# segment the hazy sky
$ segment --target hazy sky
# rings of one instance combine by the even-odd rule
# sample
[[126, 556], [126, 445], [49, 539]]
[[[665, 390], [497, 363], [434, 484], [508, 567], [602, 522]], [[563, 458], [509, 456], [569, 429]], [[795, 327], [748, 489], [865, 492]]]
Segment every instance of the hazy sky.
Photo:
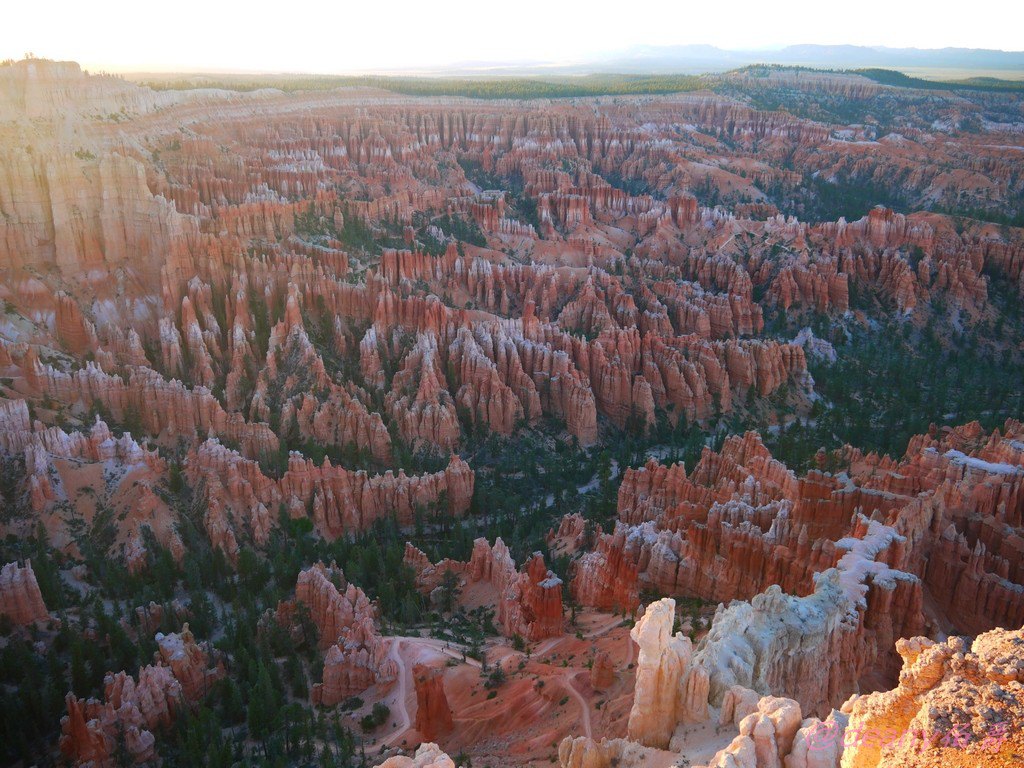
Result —
[[904, 2], [900, 0], [782, 0], [715, 0], [625, 0], [582, 3], [563, 0], [435, 0], [431, 2], [278, 0], [274, 2], [203, 0], [6, 0], [0, 19], [0, 58], [20, 58], [28, 51], [40, 57], [77, 60], [86, 68], [116, 70], [238, 70], [337, 73], [358, 70], [434, 66], [467, 61], [537, 61], [569, 63], [582, 57], [641, 44], [659, 45], [705, 43], [728, 49], [773, 47], [801, 43], [877, 45], [930, 48], [952, 46], [1024, 50], [1024, 3], [1014, 0]]

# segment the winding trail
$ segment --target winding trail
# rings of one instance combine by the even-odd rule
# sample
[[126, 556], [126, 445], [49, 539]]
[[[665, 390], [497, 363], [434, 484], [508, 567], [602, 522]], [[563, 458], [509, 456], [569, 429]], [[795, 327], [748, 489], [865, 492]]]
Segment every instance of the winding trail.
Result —
[[[472, 667], [479, 669], [483, 666], [480, 661], [464, 655], [463, 650], [439, 639], [415, 636], [392, 636], [388, 657], [395, 663], [398, 670], [396, 698], [398, 724], [378, 741], [383, 747], [393, 747], [398, 745], [403, 734], [411, 728], [412, 720], [407, 701], [408, 694], [412, 687], [411, 671], [402, 654], [403, 646], [419, 645]], [[591, 711], [588, 702], [576, 687], [574, 677], [575, 672], [562, 675], [567, 691], [576, 701], [580, 709], [583, 731], [587, 737], [592, 737]], [[583, 637], [588, 640], [604, 635], [621, 625], [621, 618], [613, 617], [611, 621], [588, 631]], [[535, 658], [543, 657], [568, 636], [564, 635], [543, 641], [529, 654]], [[633, 644], [630, 640], [629, 645], [629, 663], [633, 655]]]
[[406, 664], [400, 653], [403, 638], [395, 637], [392, 641], [388, 656], [395, 662], [399, 670], [398, 681], [399, 685], [398, 694], [398, 705], [400, 709], [401, 723], [396, 729], [382, 739], [382, 743], [387, 746], [394, 746], [394, 742], [410, 727], [411, 719], [406, 700], [409, 684], [409, 677], [410, 673]]
[[580, 708], [584, 734], [587, 738], [592, 738], [591, 714], [589, 705], [577, 689], [574, 682], [575, 672], [563, 676], [568, 692], [575, 698]]
[[[572, 636], [567, 634], [546, 640], [537, 645], [530, 653], [531, 657], [538, 658], [543, 657], [562, 641]], [[608, 633], [622, 624], [622, 619], [614, 616], [609, 624], [600, 626], [583, 634], [583, 639], [588, 640], [594, 639]]]
[[623, 620], [618, 617], [613, 617], [612, 622], [606, 626], [603, 626], [584, 634], [584, 639], [593, 639], [602, 635], [606, 634], [612, 630], [622, 625]]

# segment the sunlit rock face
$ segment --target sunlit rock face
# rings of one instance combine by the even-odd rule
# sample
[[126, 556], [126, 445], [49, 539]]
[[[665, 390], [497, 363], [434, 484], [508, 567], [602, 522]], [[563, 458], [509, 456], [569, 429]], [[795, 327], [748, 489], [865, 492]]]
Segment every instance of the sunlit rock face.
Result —
[[[842, 708], [849, 716], [849, 727], [889, 734], [910, 734], [910, 738], [863, 739], [842, 753], [842, 768], [900, 764], [915, 765], [936, 764], [959, 753], [981, 765], [1011, 765], [1021, 747], [1021, 720], [1024, 715], [1024, 665], [1022, 661], [1024, 630], [993, 630], [979, 636], [969, 643], [958, 637], [939, 644], [922, 637], [902, 640], [896, 645], [904, 664], [897, 688], [852, 698]], [[926, 764], [923, 751], [932, 762]]]

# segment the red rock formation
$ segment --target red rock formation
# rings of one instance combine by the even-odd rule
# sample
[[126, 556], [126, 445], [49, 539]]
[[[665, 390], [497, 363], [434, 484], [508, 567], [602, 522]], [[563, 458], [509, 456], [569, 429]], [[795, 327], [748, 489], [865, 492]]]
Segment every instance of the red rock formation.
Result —
[[[389, 656], [390, 644], [380, 635], [375, 623], [376, 610], [361, 589], [345, 581], [343, 572], [333, 566], [327, 568], [321, 563], [300, 572], [297, 580], [295, 601], [307, 606], [312, 620], [319, 632], [319, 647], [325, 651], [323, 681], [314, 685], [311, 697], [315, 705], [332, 706], [374, 684], [386, 684], [396, 679], [398, 671], [395, 661]], [[337, 579], [343, 591], [339, 591], [331, 579]], [[288, 615], [289, 611], [279, 607], [279, 615]]]
[[434, 741], [451, 731], [453, 726], [451, 710], [444, 690], [443, 669], [417, 664], [412, 671], [416, 690], [417, 706], [415, 726], [424, 740]]
[[263, 474], [258, 465], [211, 439], [203, 443], [188, 456], [185, 474], [194, 486], [201, 489], [207, 501], [206, 526], [212, 541], [232, 557], [238, 546], [239, 531], [248, 530], [256, 544], [264, 543], [274, 520], [269, 511], [284, 503], [292, 517], [309, 515], [322, 535], [333, 539], [348, 532], [367, 529], [378, 518], [393, 515], [403, 524], [411, 523], [417, 510], [431, 506], [446, 498], [448, 512], [458, 515], [467, 511], [473, 492], [474, 475], [465, 462], [454, 455], [445, 471], [426, 475], [408, 476], [402, 471], [372, 476], [363, 471], [354, 472], [331, 465], [328, 458], [320, 468], [297, 453], [291, 454], [287, 471], [278, 482]]
[[381, 637], [375, 626], [368, 619], [362, 619], [342, 631], [336, 644], [330, 646], [324, 656], [323, 681], [313, 686], [312, 700], [315, 705], [330, 707], [376, 684], [384, 689], [397, 678], [398, 668], [394, 661], [386, 655], [388, 646]]
[[[972, 206], [1007, 214], [1024, 191], [1008, 139], [1006, 96], [985, 97], [985, 137], [908, 106], [903, 134], [878, 137], [870, 123], [836, 127], [706, 94], [574, 104], [423, 103], [402, 98], [157, 93], [110, 78], [83, 75], [74, 65], [31, 61], [0, 68], [5, 147], [0, 166], [0, 296], [9, 308], [0, 360], [8, 390], [31, 400], [42, 423], [31, 423], [26, 404], [0, 407], [0, 446], [26, 459], [25, 497], [58, 544], [73, 546], [53, 514], [69, 497], [69, 465], [108, 462], [132, 469], [117, 486], [118, 547], [132, 569], [145, 568], [142, 524], [179, 555], [173, 515], [159, 497], [168, 468], [144, 440], [189, 450], [186, 477], [206, 503], [205, 526], [213, 544], [229, 554], [266, 540], [281, 505], [331, 539], [395, 513], [402, 523], [444, 498], [455, 515], [467, 509], [474, 477], [461, 458], [431, 476], [359, 473], [293, 453], [283, 479], [267, 477], [253, 460], [279, 455], [281, 445], [322, 445], [391, 467], [393, 440], [444, 454], [461, 444], [463, 424], [507, 435], [548, 415], [586, 446], [609, 429], [647, 430], [661, 422], [704, 423], [784, 390], [801, 411], [812, 395], [803, 346], [764, 339], [763, 304], [795, 313], [846, 313], [852, 289], [923, 323], [936, 297], [950, 302], [966, 325], [993, 318], [989, 287], [1000, 278], [1024, 292], [1024, 240], [1020, 229], [877, 209], [858, 221], [809, 224], [780, 216], [769, 202], [706, 209], [681, 189], [715, 188], [723, 199], [763, 199], [765, 189], [792, 190], [807, 177], [879, 184], [913, 204]], [[620, 495], [620, 526], [574, 565], [572, 589], [581, 601], [608, 609], [635, 609], [641, 588], [713, 600], [752, 599], [774, 583], [790, 596], [812, 596], [815, 575], [833, 566], [852, 573], [851, 552], [870, 556], [853, 656], [879, 657], [927, 603], [935, 626], [968, 633], [1024, 621], [1020, 427], [1011, 423], [998, 436], [967, 429], [920, 439], [898, 460], [844, 453], [846, 476], [789, 474], [752, 436], [735, 439], [691, 469], [654, 467], [626, 472]], [[507, 629], [543, 635], [557, 631], [561, 610], [542, 562], [511, 569], [496, 545], [473, 566], [500, 590]], [[763, 78], [730, 74], [733, 87], [876, 99], [879, 87], [854, 76], [772, 72]], [[373, 269], [343, 251], [351, 228], [403, 237], [410, 250], [385, 251]], [[139, 434], [115, 439], [101, 423], [78, 432], [45, 426], [96, 407]], [[522, 178], [522, 194], [481, 193], [465, 172], [478, 164], [491, 178]], [[442, 229], [457, 220], [481, 225], [483, 246], [456, 242]], [[938, 95], [928, 102], [973, 124], [979, 105]], [[896, 532], [884, 547], [864, 554], [875, 523]], [[590, 544], [568, 528], [562, 536], [574, 552]], [[538, 228], [524, 223], [535, 205]]]
[[562, 582], [552, 571], [548, 570], [540, 553], [535, 553], [525, 565], [517, 580], [511, 586], [511, 594], [507, 594], [506, 601], [510, 608], [504, 618], [507, 627], [513, 628], [517, 626], [525, 628], [524, 637], [534, 640], [561, 635], [563, 628]]
[[411, 524], [417, 510], [428, 508], [446, 497], [448, 511], [457, 515], [467, 511], [473, 492], [474, 475], [468, 464], [454, 455], [445, 470], [434, 474], [409, 476], [401, 469], [396, 475], [390, 471], [382, 475], [371, 476], [362, 471], [355, 472], [331, 466], [328, 459], [320, 468], [296, 454], [291, 455], [288, 469], [279, 484], [282, 496], [291, 507], [297, 501], [300, 508], [311, 509], [312, 518], [322, 535], [333, 539], [349, 531], [366, 529], [377, 519], [393, 515], [403, 524]]
[[251, 456], [270, 455], [278, 450], [278, 437], [264, 424], [247, 422], [240, 413], [228, 413], [207, 389], [200, 387], [191, 390], [177, 380], [168, 381], [149, 368], [132, 368], [127, 380], [105, 372], [93, 362], [73, 374], [62, 373], [33, 359], [27, 366], [26, 378], [34, 388], [57, 401], [69, 404], [100, 405], [122, 422], [128, 417], [138, 417], [147, 433], [169, 437], [195, 438], [199, 432], [211, 434], [239, 443], [244, 454]]
[[20, 453], [24, 456], [25, 478], [19, 489], [25, 493], [32, 511], [45, 526], [53, 546], [70, 551], [76, 547], [72, 524], [61, 507], [67, 504], [87, 508], [98, 500], [116, 510], [116, 544], [120, 554], [131, 569], [141, 568], [146, 561], [142, 529], [147, 526], [161, 545], [167, 547], [177, 558], [183, 554], [183, 545], [175, 530], [166, 505], [157, 495], [156, 490], [167, 470], [167, 464], [156, 451], [142, 446], [127, 432], [115, 439], [105, 422], [97, 418], [89, 430], [66, 432], [58, 427], [45, 428], [39, 421], [30, 426], [25, 401], [12, 401], [0, 416], [7, 428], [0, 436], [0, 451], [10, 454]]
[[437, 337], [420, 333], [414, 346], [403, 362], [403, 366], [394, 377], [391, 390], [385, 400], [385, 404], [406, 442], [415, 449], [431, 446], [436, 446], [450, 453], [459, 441], [461, 434], [454, 402], [448, 389], [440, 357]]
[[123, 738], [128, 754], [135, 763], [145, 763], [156, 759], [154, 730], [169, 726], [180, 707], [199, 701], [206, 693], [210, 684], [224, 675], [223, 667], [208, 668], [207, 654], [196, 645], [186, 623], [180, 635], [157, 635], [159, 650], [157, 663], [140, 669], [137, 681], [123, 672], [106, 675], [104, 702], [93, 699], [83, 701], [69, 693], [67, 697], [68, 714], [61, 721], [60, 749], [63, 756], [75, 766], [111, 766], [115, 764], [119, 739]]
[[585, 518], [579, 512], [561, 516], [558, 528], [549, 530], [546, 539], [549, 551], [554, 556], [565, 554], [573, 555], [592, 549], [603, 532], [601, 525]]
[[616, 674], [616, 670], [607, 652], [603, 651], [599, 651], [594, 654], [590, 675], [590, 682], [592, 687], [596, 690], [602, 691], [608, 689], [615, 682]]
[[[620, 523], [614, 534], [602, 534], [594, 552], [585, 553], [574, 565], [573, 592], [582, 603], [614, 608], [641, 588], [720, 601], [754, 598], [751, 604], [738, 603], [717, 618], [699, 656], [709, 672], [713, 702], [736, 682], [764, 693], [783, 694], [799, 700], [804, 710], [824, 714], [855, 689], [868, 669], [884, 677], [897, 672], [888, 650], [899, 637], [917, 634], [924, 628], [923, 604], [927, 593], [938, 604], [938, 622], [953, 621], [970, 628], [1018, 620], [1020, 546], [1013, 530], [1021, 523], [1019, 483], [1024, 474], [1018, 423], [1009, 420], [1002, 431], [987, 435], [976, 424], [913, 439], [903, 460], [844, 452], [849, 473], [838, 478], [814, 471], [799, 480], [767, 453], [755, 434], [728, 439], [720, 455], [707, 451], [689, 476], [682, 466], [666, 467], [652, 463], [640, 470], [627, 470], [619, 492]], [[803, 613], [802, 635], [819, 639], [805, 641], [797, 664], [777, 660], [771, 643], [753, 651], [724, 650], [736, 633], [724, 628], [731, 620], [742, 627], [787, 620], [793, 599], [819, 602], [826, 618], [814, 632], [805, 623], [813, 611]], [[720, 655], [747, 657], [751, 652], [760, 659], [755, 667], [769, 677], [758, 683], [718, 673], [728, 667], [712, 660]], [[837, 578], [847, 601], [821, 596]]]
[[25, 625], [50, 619], [30, 561], [26, 561], [23, 568], [15, 562], [6, 564], [0, 571], [0, 614], [17, 625]]
[[596, 549], [586, 554], [575, 563], [571, 589], [574, 597], [580, 604], [604, 610], [634, 612], [639, 605], [638, 564], [634, 556], [626, 552], [628, 532], [626, 527], [620, 525], [612, 536], [601, 536]]
[[404, 562], [416, 571], [417, 585], [421, 591], [428, 594], [439, 586], [445, 572], [451, 572], [471, 583], [487, 582], [495, 589], [499, 623], [505, 636], [518, 635], [532, 641], [560, 635], [563, 629], [562, 582], [555, 574], [546, 568], [542, 555], [536, 552], [519, 572], [506, 545], [499, 537], [492, 548], [483, 538], [475, 541], [471, 559], [467, 562], [445, 560], [432, 565], [425, 554], [407, 543]]
[[165, 635], [159, 632], [156, 637], [160, 662], [168, 667], [181, 687], [181, 691], [186, 701], [194, 702], [205, 698], [213, 683], [225, 675], [224, 665], [219, 664], [214, 668], [209, 668], [207, 654], [196, 643], [187, 623], [185, 623], [180, 634], [172, 633]]

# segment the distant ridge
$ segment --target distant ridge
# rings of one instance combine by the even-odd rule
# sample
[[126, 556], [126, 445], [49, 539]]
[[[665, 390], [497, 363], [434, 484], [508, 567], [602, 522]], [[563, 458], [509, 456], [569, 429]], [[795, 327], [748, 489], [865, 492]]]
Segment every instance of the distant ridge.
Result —
[[706, 45], [678, 46], [642, 46], [629, 49], [621, 54], [613, 54], [600, 63], [600, 68], [631, 72], [634, 67], [647, 71], [703, 69], [724, 69], [754, 63], [813, 66], [827, 68], [937, 68], [971, 70], [1016, 70], [1024, 72], [1024, 51], [1006, 51], [983, 49], [953, 48], [930, 49], [805, 44], [789, 46], [778, 50], [725, 50]]
[[572, 62], [521, 61], [457, 61], [441, 66], [405, 71], [404, 74], [444, 76], [485, 76], [615, 74], [692, 74], [720, 72], [754, 64], [771, 64], [829, 69], [853, 69], [876, 68], [903, 70], [933, 69], [972, 72], [1018, 72], [1024, 78], [1024, 51], [959, 48], [922, 49], [840, 45], [801, 44], [773, 50], [728, 50], [705, 44], [663, 46], [638, 46], [604, 53]]

